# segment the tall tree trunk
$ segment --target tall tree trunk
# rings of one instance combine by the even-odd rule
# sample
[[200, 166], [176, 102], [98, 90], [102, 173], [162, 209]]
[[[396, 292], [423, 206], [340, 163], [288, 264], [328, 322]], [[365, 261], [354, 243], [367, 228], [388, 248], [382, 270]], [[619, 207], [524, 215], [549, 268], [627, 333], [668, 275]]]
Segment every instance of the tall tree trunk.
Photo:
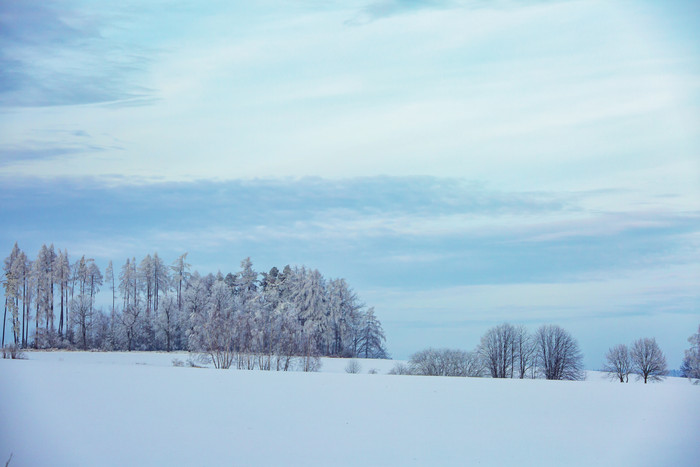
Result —
[[6, 320], [7, 310], [7, 296], [5, 299], [4, 315], [3, 322], [2, 342], [2, 347], [4, 347], [5, 335]]
[[39, 297], [37, 294], [36, 307], [35, 328], [35, 340], [34, 345], [35, 349], [38, 349], [39, 323], [39, 318], [40, 314], [39, 307]]
[[26, 329], [28, 326], [27, 319], [26, 321], [27, 316], [26, 309], [27, 309], [26, 296], [26, 273], [23, 280], [22, 303], [23, 303], [22, 310], [22, 330], [21, 343], [21, 347], [26, 347], [26, 342], [25, 337]]

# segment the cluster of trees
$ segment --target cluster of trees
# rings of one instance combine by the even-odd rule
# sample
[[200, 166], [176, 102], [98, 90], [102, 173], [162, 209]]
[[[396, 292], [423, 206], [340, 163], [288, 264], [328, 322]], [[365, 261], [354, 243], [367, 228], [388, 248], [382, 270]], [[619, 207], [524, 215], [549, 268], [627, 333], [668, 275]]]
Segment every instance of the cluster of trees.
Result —
[[505, 323], [488, 330], [482, 338], [477, 351], [483, 359], [485, 369], [493, 378], [534, 378], [541, 377], [551, 380], [584, 380], [583, 357], [577, 342], [568, 331], [556, 325], [543, 325], [533, 334], [529, 334], [524, 326]]
[[[281, 273], [276, 267], [264, 274], [254, 271], [250, 259], [243, 260], [238, 273], [202, 275], [191, 271], [184, 253], [168, 267], [157, 254], [147, 256], [137, 264], [136, 258], [128, 259], [118, 272], [110, 261], [103, 275], [95, 261], [84, 256], [71, 264], [67, 252], [43, 245], [33, 262], [16, 245], [4, 262], [5, 305], [2, 344], [5, 345], [5, 324], [9, 315], [14, 346], [39, 348], [56, 347], [114, 350], [186, 350], [208, 353], [217, 367], [226, 368], [237, 362], [238, 367], [269, 369], [288, 369], [293, 357], [305, 356], [309, 367], [315, 364], [313, 358], [321, 355], [372, 358], [387, 358], [384, 333], [373, 309], [363, 305], [344, 279], [325, 279], [318, 270], [286, 266]], [[111, 305], [108, 310], [95, 308], [95, 297], [102, 287], [109, 289]]]
[[645, 384], [649, 381], [660, 381], [668, 372], [666, 360], [664, 355], [654, 338], [643, 338], [635, 341], [629, 349], [626, 345], [622, 344], [613, 347], [608, 350], [603, 370], [609, 373], [611, 379], [619, 379], [620, 382], [629, 382], [629, 374], [636, 374], [639, 379], [643, 379]]
[[392, 369], [392, 374], [405, 374], [439, 376], [458, 376], [479, 377], [489, 375], [494, 378], [544, 378], [554, 380], [578, 380], [584, 378], [582, 355], [575, 339], [564, 329], [555, 325], [543, 325], [534, 334], [530, 334], [524, 326], [504, 323], [490, 329], [482, 336], [480, 344], [475, 350], [470, 352], [448, 349], [427, 349], [411, 355], [408, 365], [397, 365]]

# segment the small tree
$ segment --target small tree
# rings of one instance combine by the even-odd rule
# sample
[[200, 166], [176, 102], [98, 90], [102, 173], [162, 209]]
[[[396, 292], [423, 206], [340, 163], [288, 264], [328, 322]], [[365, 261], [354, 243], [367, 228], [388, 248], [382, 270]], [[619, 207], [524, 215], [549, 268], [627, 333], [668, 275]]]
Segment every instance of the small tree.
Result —
[[606, 362], [603, 367], [604, 371], [608, 372], [610, 379], [619, 379], [620, 382], [628, 382], [632, 364], [627, 346], [623, 344], [621, 344], [611, 348], [610, 348], [606, 355]]
[[632, 371], [638, 375], [638, 379], [643, 379], [645, 384], [648, 380], [655, 381], [661, 381], [667, 373], [667, 366], [665, 357], [654, 338], [643, 338], [634, 342], [631, 351]]

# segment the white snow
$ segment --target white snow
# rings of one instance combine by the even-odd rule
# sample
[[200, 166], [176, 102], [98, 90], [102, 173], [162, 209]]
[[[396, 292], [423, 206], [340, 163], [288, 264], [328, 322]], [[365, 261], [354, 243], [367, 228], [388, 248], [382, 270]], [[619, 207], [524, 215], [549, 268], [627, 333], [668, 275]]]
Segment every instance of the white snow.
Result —
[[[396, 362], [359, 359], [362, 374], [345, 374], [346, 359], [324, 359], [321, 373], [241, 371], [172, 367], [172, 358], [187, 359], [187, 354], [166, 353], [28, 352], [28, 360], [0, 360], [0, 461], [4, 463], [13, 453], [11, 466], [233, 465], [237, 466], [302, 465], [626, 465], [696, 465], [700, 455], [700, 387], [675, 377], [653, 384], [610, 382], [595, 372], [584, 382], [402, 376], [385, 375]], [[366, 374], [373, 367], [382, 374]]]

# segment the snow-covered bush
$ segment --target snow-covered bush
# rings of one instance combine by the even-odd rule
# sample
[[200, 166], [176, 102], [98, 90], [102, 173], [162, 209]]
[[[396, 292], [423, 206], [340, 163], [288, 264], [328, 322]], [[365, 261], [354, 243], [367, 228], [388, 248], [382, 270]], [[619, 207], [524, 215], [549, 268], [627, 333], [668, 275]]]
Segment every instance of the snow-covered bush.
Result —
[[350, 360], [347, 364], [345, 368], [345, 372], [351, 374], [357, 374], [361, 372], [361, 367], [360, 363], [355, 360]]
[[14, 345], [9, 345], [2, 348], [2, 355], [3, 359], [26, 359], [26, 357], [22, 351], [18, 346]]
[[401, 363], [397, 363], [389, 372], [388, 374], [391, 375], [410, 375], [412, 374], [410, 368], [405, 364]]
[[451, 376], [474, 377], [483, 376], [484, 370], [482, 361], [476, 353], [459, 350], [449, 349], [434, 349], [430, 348], [411, 355], [409, 362], [409, 368], [410, 374], [432, 376]]

